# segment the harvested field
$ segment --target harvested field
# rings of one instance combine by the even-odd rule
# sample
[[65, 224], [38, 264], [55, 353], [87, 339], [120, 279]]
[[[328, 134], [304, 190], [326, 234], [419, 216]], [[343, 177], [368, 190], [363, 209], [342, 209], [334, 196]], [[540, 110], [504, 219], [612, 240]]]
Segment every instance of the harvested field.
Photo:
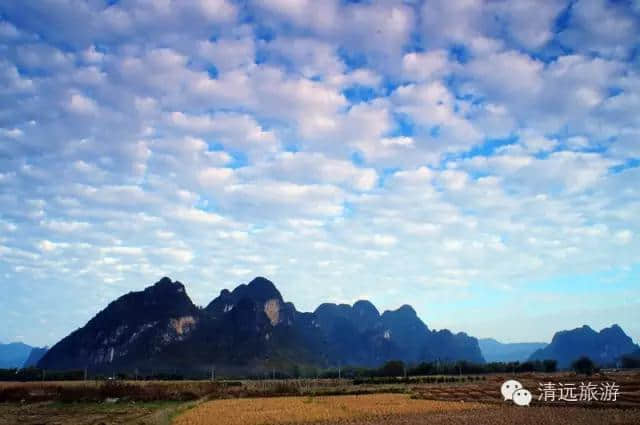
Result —
[[392, 417], [431, 413], [436, 414], [466, 410], [483, 410], [491, 407], [476, 403], [444, 402], [411, 399], [408, 395], [396, 394], [376, 394], [374, 395], [352, 396], [294, 397], [286, 397], [220, 400], [204, 403], [178, 416], [174, 423], [178, 425], [199, 425], [203, 424], [240, 425], [292, 424], [321, 422], [334, 423], [342, 423], [356, 421], [381, 420]]
[[145, 402], [158, 401], [189, 401], [208, 396], [216, 398], [229, 391], [230, 386], [221, 382], [197, 381], [68, 381], [61, 382], [53, 381], [51, 382], [14, 382], [0, 383], [0, 402], [24, 402], [29, 403], [47, 401], [74, 402], [101, 402], [108, 398], [130, 401], [141, 401]]
[[0, 425], [80, 425], [115, 424], [156, 425], [170, 425], [171, 419], [175, 412], [181, 408], [181, 403], [172, 402], [151, 403], [58, 403], [44, 402], [24, 405], [13, 403], [0, 403]]
[[[476, 402], [502, 404], [502, 398], [499, 391], [501, 383], [508, 379], [517, 379], [533, 394], [535, 403], [540, 392], [539, 385], [546, 382], [579, 384], [589, 382], [599, 385], [605, 382], [615, 383], [621, 388], [614, 407], [625, 408], [640, 407], [640, 371], [623, 371], [596, 374], [588, 377], [567, 372], [553, 373], [523, 373], [512, 375], [497, 374], [493, 375], [455, 377], [455, 381], [451, 382], [452, 377], [413, 377], [407, 380], [399, 379], [387, 379], [382, 382], [371, 381], [355, 384], [351, 379], [299, 379], [277, 380], [212, 381], [62, 381], [40, 382], [0, 382], [0, 402], [83, 401], [101, 401], [109, 397], [121, 398], [128, 401], [158, 401], [162, 400], [185, 401], [203, 398], [211, 399], [226, 398], [249, 398], [281, 396], [297, 396], [348, 395], [382, 393], [408, 393], [417, 398], [432, 400]], [[610, 402], [592, 402], [583, 406], [600, 407], [613, 407]]]
[[[469, 401], [493, 404], [505, 404], [499, 390], [501, 383], [508, 379], [516, 379], [533, 394], [532, 405], [557, 406], [567, 407], [572, 406], [599, 408], [640, 408], [640, 371], [628, 371], [627, 372], [599, 373], [588, 377], [567, 372], [550, 374], [532, 373], [525, 373], [514, 375], [487, 375], [486, 380], [456, 384], [414, 385], [410, 387], [414, 397], [432, 400], [455, 401]], [[587, 402], [579, 401], [538, 401], [540, 393], [539, 384], [549, 382], [557, 385], [561, 383], [565, 384], [572, 383], [578, 387], [582, 382], [589, 383], [599, 386], [604, 382], [613, 383], [619, 386], [620, 390], [615, 402], [595, 400]]]
[[[484, 375], [480, 377], [459, 377], [454, 381], [433, 376], [404, 379], [398, 378], [354, 384], [352, 380], [308, 379], [237, 381], [98, 381], [54, 382], [0, 382], [0, 425], [67, 424], [71, 425], [100, 424], [169, 424], [173, 414], [190, 406], [198, 406], [177, 417], [178, 425], [214, 423], [224, 425], [223, 419], [230, 415], [229, 423], [358, 423], [374, 425], [453, 424], [471, 423], [486, 424], [556, 424], [640, 424], [640, 371], [619, 371], [598, 374], [588, 377], [565, 372], [550, 374], [539, 373], [508, 375]], [[544, 382], [565, 383], [591, 382], [595, 384], [614, 382], [621, 387], [616, 402], [595, 401], [589, 402], [538, 402], [539, 384]], [[519, 408], [503, 401], [499, 391], [501, 383], [512, 378], [519, 380], [534, 395], [530, 408]]]
[[0, 382], [0, 402], [13, 402], [30, 403], [46, 401], [75, 402], [100, 402], [108, 398], [117, 398], [123, 401], [186, 401], [204, 398], [209, 399], [286, 396], [327, 395], [339, 395], [401, 392], [405, 393], [409, 391], [409, 387], [403, 383], [379, 385], [352, 385], [350, 380], [324, 380], [296, 379], [294, 380], [231, 381], [61, 381], [39, 382]]
[[[381, 418], [343, 422], [353, 425], [359, 424], [364, 425], [516, 425], [636, 425], [640, 423], [640, 410], [600, 409], [590, 409], [571, 407], [564, 408], [550, 407], [541, 407], [521, 408], [510, 406], [476, 410], [463, 410], [444, 412], [428, 412], [423, 414], [403, 415], [397, 415]], [[336, 424], [337, 422], [315, 423], [315, 425], [323, 425]]]
[[578, 407], [560, 408], [553, 406], [530, 407], [445, 401], [413, 400], [404, 395], [396, 394], [377, 394], [357, 396], [337, 396], [306, 398], [279, 397], [272, 398], [223, 400], [207, 402], [181, 414], [174, 421], [174, 425], [203, 425], [214, 424], [224, 425], [313, 424], [412, 425], [455, 425], [459, 424], [500, 425], [576, 424], [583, 425], [637, 425], [640, 421], [640, 409], [590, 409]]

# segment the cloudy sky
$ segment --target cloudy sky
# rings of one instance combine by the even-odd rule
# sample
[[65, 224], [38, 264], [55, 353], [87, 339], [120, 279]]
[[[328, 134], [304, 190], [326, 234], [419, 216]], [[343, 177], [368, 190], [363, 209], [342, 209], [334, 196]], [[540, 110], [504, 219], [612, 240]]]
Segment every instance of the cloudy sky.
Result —
[[184, 282], [193, 301], [204, 306], [224, 288], [231, 288], [258, 275], [268, 276], [299, 310], [310, 311], [323, 301], [348, 302], [367, 297], [382, 310], [410, 303], [431, 329], [447, 328], [508, 341], [549, 340], [555, 331], [587, 324], [597, 329], [618, 322], [637, 342], [640, 338], [640, 2], [617, 0], [420, 1], [256, 0], [8, 0], [0, 4], [0, 340], [50, 345], [87, 321], [115, 297], [150, 285], [165, 275]]

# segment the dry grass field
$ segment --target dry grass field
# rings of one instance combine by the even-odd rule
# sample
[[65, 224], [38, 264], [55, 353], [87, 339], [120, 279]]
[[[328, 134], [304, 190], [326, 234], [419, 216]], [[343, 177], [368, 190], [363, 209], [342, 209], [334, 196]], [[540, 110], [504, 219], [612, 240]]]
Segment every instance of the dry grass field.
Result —
[[277, 425], [281, 424], [300, 425], [305, 424], [328, 425], [356, 424], [369, 425], [444, 425], [466, 424], [489, 425], [559, 425], [608, 425], [636, 425], [640, 423], [640, 409], [590, 409], [578, 407], [517, 407], [510, 405], [502, 405], [447, 401], [417, 400], [401, 394], [372, 394], [357, 396], [297, 397], [287, 397], [252, 399], [219, 400], [203, 403], [177, 416], [173, 425]]
[[[197, 381], [68, 381], [60, 382], [56, 381], [48, 382], [0, 382], [0, 402], [24, 402], [28, 403], [46, 401], [73, 402], [101, 402], [108, 398], [121, 399], [125, 401], [141, 401], [145, 402], [160, 401], [191, 401], [207, 396], [214, 398], [221, 397], [225, 394], [230, 395], [234, 394], [233, 386], [223, 382]], [[236, 386], [235, 391], [239, 391], [242, 387]]]
[[[499, 389], [502, 383], [508, 379], [516, 379], [533, 394], [532, 406], [539, 405], [550, 406], [604, 408], [610, 407], [621, 408], [640, 408], [640, 371], [625, 371], [627, 372], [599, 373], [588, 377], [567, 372], [550, 374], [528, 373], [518, 374], [515, 378], [511, 375], [487, 375], [486, 380], [453, 384], [419, 385], [412, 386], [411, 391], [417, 398], [448, 401], [457, 400], [471, 401], [492, 404], [504, 404]], [[607, 401], [574, 402], [560, 401], [538, 401], [539, 392], [539, 384], [548, 382], [568, 384], [572, 383], [578, 385], [589, 382], [598, 386], [605, 382], [614, 383], [620, 387], [620, 391], [615, 402]]]
[[[369, 382], [357, 384], [349, 380], [316, 380], [312, 379], [217, 382], [201, 381], [30, 382], [0, 382], [0, 425], [67, 424], [71, 425], [108, 424], [169, 425], [174, 417], [176, 425], [278, 423], [293, 424], [366, 424], [370, 425], [467, 424], [585, 424], [589, 425], [624, 424], [640, 424], [640, 371], [625, 371], [584, 377], [569, 373], [501, 375], [487, 375], [479, 379], [459, 379], [454, 382], [415, 379], [383, 383]], [[621, 387], [617, 402], [538, 402], [538, 387], [541, 382], [578, 383], [583, 382], [614, 382]], [[514, 377], [533, 393], [532, 407], [520, 408], [502, 400], [499, 389], [502, 382]]]
[[379, 420], [395, 416], [403, 416], [430, 413], [441, 413], [465, 410], [479, 410], [491, 407], [477, 403], [468, 403], [422, 400], [413, 399], [404, 394], [372, 394], [368, 395], [329, 396], [315, 397], [281, 397], [219, 400], [207, 402], [187, 411], [176, 418], [174, 425], [200, 425], [204, 424], [237, 425], [299, 424], [323, 422], [328, 423], [343, 423], [352, 421]]
[[[402, 415], [396, 415], [359, 421], [342, 422], [343, 424], [358, 425], [516, 425], [636, 425], [640, 423], [640, 411], [636, 410], [604, 409], [566, 408], [560, 409], [556, 407], [535, 407], [530, 408], [500, 407], [493, 408], [436, 412], [427, 412], [422, 414]], [[340, 422], [326, 422], [314, 424], [319, 425], [340, 424]]]
[[176, 412], [183, 408], [184, 404], [175, 402], [143, 403], [117, 403], [113, 404], [99, 403], [62, 403], [42, 402], [32, 404], [0, 403], [0, 425], [107, 425], [124, 424], [147, 425], [170, 425], [172, 418]]

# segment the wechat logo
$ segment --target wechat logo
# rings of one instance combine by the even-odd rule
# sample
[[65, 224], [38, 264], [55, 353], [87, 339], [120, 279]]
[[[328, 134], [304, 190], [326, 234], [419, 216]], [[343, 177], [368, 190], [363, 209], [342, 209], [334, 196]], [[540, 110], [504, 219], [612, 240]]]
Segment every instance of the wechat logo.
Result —
[[501, 393], [505, 401], [512, 400], [516, 405], [521, 406], [529, 406], [532, 399], [532, 395], [527, 389], [523, 388], [522, 384], [515, 380], [507, 380], [502, 384], [501, 389]]

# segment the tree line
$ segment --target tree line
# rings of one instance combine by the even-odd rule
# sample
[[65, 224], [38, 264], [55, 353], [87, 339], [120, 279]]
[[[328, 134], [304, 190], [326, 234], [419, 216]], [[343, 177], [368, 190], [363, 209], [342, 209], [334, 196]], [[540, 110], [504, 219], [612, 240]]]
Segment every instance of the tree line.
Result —
[[[480, 375], [495, 373], [515, 374], [530, 372], [551, 373], [557, 371], [557, 361], [549, 359], [540, 361], [475, 363], [466, 361], [446, 362], [434, 361], [409, 364], [399, 360], [391, 360], [376, 368], [356, 367], [351, 366], [323, 368], [296, 365], [243, 374], [227, 375], [223, 373], [215, 378], [220, 379], [340, 379], [386, 378], [428, 376]], [[161, 380], [212, 379], [210, 369], [194, 370], [186, 370], [172, 369], [168, 371], [113, 371], [109, 374], [92, 372], [84, 370], [52, 371], [32, 367], [21, 369], [0, 369], [0, 381], [68, 381], [89, 379], [102, 380], [116, 379], [125, 380]], [[589, 357], [583, 357], [573, 362], [571, 369], [578, 373], [589, 374], [598, 371], [598, 367]], [[622, 368], [640, 368], [640, 359], [633, 357], [623, 357], [620, 364]]]

